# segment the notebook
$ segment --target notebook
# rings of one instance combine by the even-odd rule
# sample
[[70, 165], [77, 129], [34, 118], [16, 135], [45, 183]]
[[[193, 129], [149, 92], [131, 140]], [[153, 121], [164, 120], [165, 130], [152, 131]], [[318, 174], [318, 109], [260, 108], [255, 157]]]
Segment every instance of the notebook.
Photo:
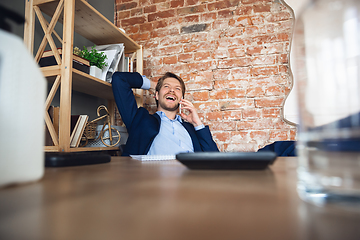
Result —
[[174, 155], [130, 155], [130, 157], [136, 160], [143, 161], [156, 161], [171, 160], [175, 160], [176, 158], [176, 156]]

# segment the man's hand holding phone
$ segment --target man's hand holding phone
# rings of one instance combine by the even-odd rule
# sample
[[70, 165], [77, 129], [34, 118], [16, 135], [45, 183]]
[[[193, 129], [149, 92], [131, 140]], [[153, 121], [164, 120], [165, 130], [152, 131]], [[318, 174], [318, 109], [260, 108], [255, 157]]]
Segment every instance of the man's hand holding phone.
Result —
[[[185, 99], [180, 99], [182, 100], [178, 103], [180, 104], [179, 109], [179, 114], [183, 120], [184, 120], [194, 125], [194, 127], [199, 126], [202, 124], [202, 123], [198, 115], [197, 111], [191, 102]], [[183, 110], [186, 110], [190, 113], [188, 114], [183, 113]]]

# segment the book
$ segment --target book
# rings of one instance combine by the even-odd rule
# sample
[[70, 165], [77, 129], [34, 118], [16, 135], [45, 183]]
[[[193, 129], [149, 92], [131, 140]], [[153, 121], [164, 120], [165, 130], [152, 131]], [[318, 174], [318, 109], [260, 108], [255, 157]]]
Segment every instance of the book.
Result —
[[171, 160], [175, 160], [176, 158], [176, 156], [174, 155], [130, 155], [130, 157], [136, 160], [145, 161], [156, 161]]
[[70, 147], [78, 147], [86, 125], [88, 120], [88, 115], [79, 115], [79, 117], [78, 117], [70, 138]]

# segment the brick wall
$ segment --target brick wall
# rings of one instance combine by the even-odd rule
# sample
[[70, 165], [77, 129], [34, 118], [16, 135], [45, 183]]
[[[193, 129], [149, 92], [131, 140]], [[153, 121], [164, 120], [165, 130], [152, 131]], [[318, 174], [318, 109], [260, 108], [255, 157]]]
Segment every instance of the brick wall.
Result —
[[[278, 0], [230, 0], [226, 1], [202, 0], [115, 0], [115, 21], [117, 26], [123, 28], [129, 36], [144, 47], [144, 74], [154, 81], [167, 71], [175, 72], [184, 79], [187, 89], [186, 98], [192, 101], [204, 123], [210, 126], [213, 136], [221, 151], [252, 151], [272, 142], [282, 140], [295, 140], [297, 129], [282, 118], [282, 107], [292, 85], [289, 70], [289, 54], [293, 22], [292, 12]], [[144, 106], [152, 112], [155, 112], [155, 100], [145, 90]]]

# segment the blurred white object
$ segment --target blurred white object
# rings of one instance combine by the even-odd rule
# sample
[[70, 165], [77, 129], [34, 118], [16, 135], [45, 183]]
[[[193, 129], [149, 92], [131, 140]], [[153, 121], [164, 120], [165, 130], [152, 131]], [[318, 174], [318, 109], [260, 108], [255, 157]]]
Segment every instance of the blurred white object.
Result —
[[300, 114], [300, 125], [297, 148], [299, 157], [298, 181], [298, 189], [300, 197], [305, 200], [316, 204], [333, 203], [345, 203], [349, 205], [356, 204], [360, 207], [360, 0], [312, 0], [297, 18], [294, 43], [296, 58], [296, 83], [298, 87], [298, 99]]
[[46, 94], [46, 81], [37, 65], [24, 44], [21, 38], [4, 31], [0, 30], [0, 131], [1, 135], [0, 140], [0, 187], [5, 185], [21, 183], [38, 180], [43, 177], [44, 169], [44, 105]]

